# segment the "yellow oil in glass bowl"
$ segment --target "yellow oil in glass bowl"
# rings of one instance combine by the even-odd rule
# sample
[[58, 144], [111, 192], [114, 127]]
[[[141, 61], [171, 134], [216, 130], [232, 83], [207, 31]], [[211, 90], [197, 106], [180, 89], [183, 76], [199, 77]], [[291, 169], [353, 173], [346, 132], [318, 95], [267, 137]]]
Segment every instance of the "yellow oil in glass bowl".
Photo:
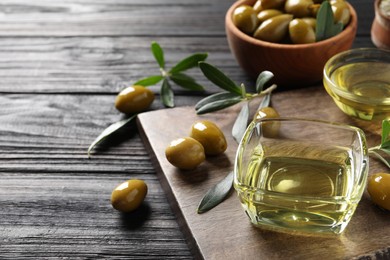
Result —
[[[271, 121], [261, 120], [250, 125], [240, 144], [236, 157], [234, 185], [241, 203], [251, 222], [256, 226], [274, 230], [305, 233], [339, 234], [345, 229], [353, 214], [364, 190], [367, 173], [367, 154], [364, 136], [361, 131], [353, 127], [329, 124], [325, 122], [291, 119], [275, 119]], [[267, 137], [263, 129], [269, 124], [277, 122], [280, 126], [279, 133], [271, 138]]]
[[344, 52], [337, 55], [330, 59], [326, 64], [324, 70], [324, 85], [326, 90], [334, 100], [336, 104], [342, 111], [351, 116], [366, 120], [381, 120], [390, 118], [390, 52], [378, 49], [362, 48], [364, 49], [356, 49]]

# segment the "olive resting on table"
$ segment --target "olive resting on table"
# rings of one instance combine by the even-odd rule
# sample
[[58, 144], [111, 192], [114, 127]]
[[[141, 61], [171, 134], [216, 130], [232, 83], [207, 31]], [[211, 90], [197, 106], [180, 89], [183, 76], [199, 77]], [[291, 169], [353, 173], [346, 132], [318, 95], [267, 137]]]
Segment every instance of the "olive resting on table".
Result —
[[172, 141], [168, 147], [166, 148], [165, 153], [167, 159], [171, 164], [180, 169], [186, 170], [190, 170], [195, 168], [205, 160], [205, 152], [203, 147], [201, 143], [191, 137], [183, 137], [185, 138], [180, 138]]
[[[278, 118], [281, 116], [279, 114], [274, 108], [270, 107], [263, 107], [258, 110], [255, 114], [253, 120], [269, 119]], [[272, 137], [276, 137], [279, 133], [280, 126], [280, 122], [264, 122], [263, 124], [262, 122], [262, 127], [263, 135], [270, 138]]]
[[377, 173], [370, 176], [369, 177], [367, 186], [367, 190], [370, 195], [372, 201], [380, 207], [387, 210], [390, 210], [390, 174], [388, 173]]
[[145, 199], [147, 192], [147, 187], [146, 183], [142, 180], [135, 179], [131, 179], [122, 183], [116, 187], [113, 191], [111, 195], [111, 203], [114, 208], [119, 211], [124, 212], [129, 212], [133, 211], [139, 207]]
[[155, 97], [154, 93], [146, 87], [138, 85], [134, 85], [126, 88], [121, 91], [117, 96], [115, 101], [115, 105], [116, 109], [123, 113], [128, 114], [132, 114], [141, 112], [146, 110], [150, 106], [153, 101]]
[[[243, 32], [257, 39], [270, 42], [277, 43], [305, 44], [315, 42], [316, 18], [319, 8], [322, 2], [327, 0], [257, 0], [253, 6], [247, 5], [241, 5], [234, 10], [232, 20], [236, 27]], [[343, 0], [329, 0], [332, 10], [335, 22], [340, 23], [345, 27], [349, 22], [351, 14], [347, 1]]]

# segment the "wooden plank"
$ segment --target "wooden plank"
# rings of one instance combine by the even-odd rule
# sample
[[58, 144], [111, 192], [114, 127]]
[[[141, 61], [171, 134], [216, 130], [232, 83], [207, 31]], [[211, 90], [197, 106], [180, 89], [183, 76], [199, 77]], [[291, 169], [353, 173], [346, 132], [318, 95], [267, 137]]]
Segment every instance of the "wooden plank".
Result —
[[[79, 258], [146, 259], [192, 259], [191, 255], [158, 181], [154, 174], [140, 174], [124, 170], [120, 173], [93, 174], [78, 172], [62, 174], [57, 172], [52, 172], [31, 174], [25, 171], [10, 173], [0, 172], [0, 242], [0, 259], [18, 259]], [[146, 199], [139, 209], [131, 214], [121, 214], [112, 208], [110, 202], [111, 191], [117, 185], [130, 178], [140, 178], [145, 180], [149, 189]]]
[[[237, 64], [229, 50], [225, 37], [205, 38], [174, 38], [160, 37], [135, 38], [131, 37], [109, 38], [87, 38], [77, 37], [60, 39], [56, 38], [4, 38], [0, 43], [0, 75], [2, 79], [0, 83], [0, 93], [95, 93], [116, 94], [126, 85], [131, 84], [144, 77], [160, 73], [156, 63], [150, 51], [150, 43], [155, 40], [159, 42], [164, 49], [168, 68], [173, 66], [178, 61], [196, 52], [209, 52], [208, 62], [216, 66], [223, 71], [237, 83], [245, 82], [249, 87], [254, 85], [253, 79], [248, 77]], [[214, 93], [219, 89], [208, 81], [198, 69], [193, 69], [187, 72], [207, 89], [207, 93]], [[356, 41], [355, 47], [366, 47], [373, 44], [361, 39]], [[186, 95], [191, 93], [173, 84], [174, 89], [177, 94]], [[160, 85], [151, 87], [154, 92], [158, 94]]]
[[48, 0], [38, 0], [33, 2], [24, 0], [4, 0], [1, 5], [5, 7], [0, 18], [0, 36], [76, 36], [80, 35], [87, 36], [114, 36], [137, 35], [142, 36], [193, 35], [206, 35], [221, 36], [223, 32], [224, 20], [224, 13], [234, 0], [216, 0], [212, 1], [204, 0], [197, 1], [183, 0], [179, 2], [174, 0], [167, 1], [163, 0], [148, 0], [144, 1], [136, 0], [129, 1], [125, 0], [101, 1], [81, 0], [52, 1]]
[[[343, 259], [356, 258], [388, 250], [389, 231], [387, 214], [379, 209], [371, 202], [367, 193], [363, 197], [356, 212], [346, 230], [341, 236], [320, 237], [316, 236], [297, 236], [261, 230], [253, 227], [249, 222], [242, 209], [236, 196], [231, 196], [223, 203], [209, 212], [200, 215], [195, 212], [199, 202], [208, 189], [220, 180], [232, 169], [237, 145], [233, 140], [230, 131], [239, 107], [235, 107], [215, 113], [199, 116], [195, 114], [193, 107], [183, 107], [170, 110], [156, 111], [140, 114], [138, 118], [139, 126], [144, 140], [149, 149], [156, 169], [173, 208], [177, 215], [189, 242], [190, 246], [196, 249], [196, 256], [206, 259], [324, 259]], [[228, 149], [223, 156], [210, 158], [195, 170], [185, 173], [170, 165], [165, 156], [165, 149], [172, 140], [187, 135], [192, 123], [200, 119], [209, 119], [217, 123], [226, 135], [229, 145]], [[273, 96], [272, 103], [282, 116], [293, 116], [342, 122], [358, 126], [365, 130], [370, 147], [380, 142], [380, 123], [364, 122], [347, 117], [335, 105], [323, 88], [319, 87], [306, 89], [278, 93]], [[386, 170], [385, 166], [374, 159], [370, 159], [370, 173]]]
[[[89, 145], [106, 126], [122, 118], [122, 115], [113, 108], [114, 95], [73, 95], [1, 94], [0, 100], [0, 259], [23, 259], [72, 258], [193, 259], [168, 203], [143, 144], [137, 132], [135, 124], [131, 124], [120, 133], [95, 149], [90, 160], [85, 153]], [[148, 185], [149, 190], [144, 204], [141, 209], [133, 214], [122, 215], [110, 207], [110, 193], [115, 186], [124, 181], [132, 178], [144, 179]], [[189, 104], [189, 99], [183, 98], [178, 101], [179, 105]], [[153, 109], [160, 108], [159, 103], [155, 103]]]
[[[86, 36], [182, 36], [190, 35], [197, 36], [224, 36], [224, 14], [234, 0], [215, 0], [211, 1], [205, 0], [196, 1], [186, 0], [177, 1], [173, 0], [168, 1], [164, 0], [115, 0], [109, 1], [71, 0], [61, 1], [37, 0], [33, 2], [24, 0], [3, 0], [1, 5], [4, 6], [0, 20], [0, 36], [45, 36], [64, 37], [81, 35]], [[359, 23], [367, 34], [373, 18], [373, 1], [351, 0], [349, 2], [359, 11]]]

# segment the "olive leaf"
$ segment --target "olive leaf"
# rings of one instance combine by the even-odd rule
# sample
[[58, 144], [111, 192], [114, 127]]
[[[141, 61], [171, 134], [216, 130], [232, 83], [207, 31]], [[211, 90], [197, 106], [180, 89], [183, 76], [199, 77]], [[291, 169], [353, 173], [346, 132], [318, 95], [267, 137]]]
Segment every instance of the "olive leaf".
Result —
[[241, 99], [240, 95], [234, 94], [236, 93], [224, 92], [220, 92], [208, 96], [199, 101], [195, 106], [195, 110], [198, 110], [205, 105], [219, 100], [236, 99], [238, 98]]
[[241, 140], [246, 130], [249, 118], [249, 105], [247, 101], [242, 107], [241, 110], [236, 119], [232, 129], [232, 135], [235, 140], [239, 143]]
[[159, 75], [153, 75], [139, 80], [132, 84], [134, 85], [149, 86], [154, 85], [161, 81], [163, 78], [163, 76]]
[[92, 143], [89, 147], [87, 153], [88, 151], [88, 158], [90, 158], [90, 153], [95, 146], [100, 143], [108, 137], [126, 125], [135, 118], [137, 114], [135, 114], [128, 118], [117, 122], [112, 124], [105, 129]]
[[161, 89], [161, 99], [163, 104], [167, 107], [174, 107], [174, 94], [170, 85], [167, 79], [165, 78], [163, 81], [163, 83]]
[[203, 62], [207, 58], [208, 54], [206, 53], [196, 53], [189, 56], [183, 59], [177, 63], [174, 67], [169, 70], [165, 70], [165, 63], [164, 52], [162, 48], [156, 41], [151, 43], [150, 49], [158, 64], [161, 75], [155, 75], [143, 78], [135, 82], [133, 85], [151, 86], [156, 84], [163, 80], [160, 88], [160, 92], [162, 95], [160, 99], [164, 106], [169, 107], [174, 107], [174, 93], [169, 81], [171, 81], [177, 85], [188, 90], [195, 91], [204, 91], [204, 87], [199, 84], [191, 77], [182, 72], [197, 66], [199, 62]]
[[232, 98], [219, 100], [208, 103], [199, 108], [196, 112], [199, 115], [207, 113], [212, 112], [223, 109], [238, 103], [241, 101], [241, 97], [237, 96]]
[[213, 208], [219, 204], [226, 198], [232, 188], [234, 172], [232, 171], [221, 181], [218, 183], [207, 192], [201, 201], [198, 207], [197, 212], [199, 214], [203, 213]]
[[390, 148], [390, 120], [383, 120], [382, 123], [382, 135], [381, 144], [381, 148]]
[[203, 86], [199, 85], [193, 78], [185, 74], [181, 73], [174, 73], [176, 74], [172, 74], [169, 78], [178, 85], [183, 87], [184, 88], [195, 91], [202, 91], [204, 90]]
[[199, 62], [202, 61], [206, 60], [206, 59], [208, 55], [207, 53], [197, 53], [185, 58], [179, 62], [172, 68], [169, 71], [170, 74], [173, 74], [187, 70], [194, 67], [197, 67]]
[[390, 159], [387, 159], [383, 157], [380, 153], [381, 152], [386, 153], [384, 154], [390, 155], [390, 120], [383, 120], [382, 123], [381, 144], [377, 146], [369, 148], [368, 151], [370, 155], [373, 155], [383, 162], [389, 169], [390, 167]]
[[256, 82], [256, 89], [257, 93], [261, 93], [263, 90], [265, 86], [274, 76], [274, 74], [272, 72], [268, 71], [262, 71], [258, 76]]
[[342, 31], [343, 29], [343, 24], [341, 23], [335, 23], [333, 12], [330, 4], [329, 1], [324, 1], [321, 5], [318, 11], [316, 21], [317, 19], [316, 30], [316, 42], [321, 41], [332, 37], [336, 35]]
[[207, 78], [216, 85], [225, 90], [232, 93], [237, 93], [235, 94], [242, 95], [241, 88], [237, 86], [234, 82], [221, 71], [212, 65], [208, 63], [204, 62], [199, 62], [199, 66], [201, 70], [206, 77]]
[[151, 50], [156, 60], [159, 65], [160, 68], [162, 69], [166, 68], [165, 67], [164, 53], [163, 50], [160, 45], [156, 42], [152, 42], [151, 45]]

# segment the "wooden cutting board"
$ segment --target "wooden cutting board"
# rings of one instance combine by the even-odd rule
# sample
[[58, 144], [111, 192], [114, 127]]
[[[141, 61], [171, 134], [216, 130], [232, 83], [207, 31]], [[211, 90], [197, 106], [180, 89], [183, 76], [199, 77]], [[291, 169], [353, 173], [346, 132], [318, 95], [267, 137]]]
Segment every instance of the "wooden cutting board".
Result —
[[[350, 223], [342, 234], [327, 237], [294, 235], [262, 230], [251, 225], [239, 203], [235, 191], [221, 204], [210, 211], [203, 214], [197, 214], [196, 209], [205, 192], [227, 175], [233, 168], [235, 154], [237, 146], [231, 135], [232, 125], [240, 108], [240, 104], [234, 107], [205, 115], [197, 116], [193, 107], [184, 107], [154, 111], [140, 114], [137, 121], [143, 140], [148, 148], [162, 185], [192, 250], [196, 258], [203, 259], [344, 259], [357, 258], [365, 256], [390, 256], [390, 214], [381, 210], [370, 201], [369, 195], [365, 193]], [[291, 116], [326, 120], [345, 123], [357, 126], [365, 130], [370, 147], [380, 143], [381, 123], [365, 122], [345, 116], [336, 106], [331, 99], [321, 87], [312, 88], [276, 93], [272, 96], [272, 106], [276, 108], [282, 116]], [[183, 172], [172, 166], [165, 158], [165, 149], [173, 139], [188, 136], [192, 123], [200, 119], [209, 119], [216, 123], [222, 130], [226, 136], [228, 143], [228, 150], [222, 155], [209, 158], [195, 170]], [[381, 171], [387, 171], [385, 167], [375, 159], [370, 159], [370, 173]]]

